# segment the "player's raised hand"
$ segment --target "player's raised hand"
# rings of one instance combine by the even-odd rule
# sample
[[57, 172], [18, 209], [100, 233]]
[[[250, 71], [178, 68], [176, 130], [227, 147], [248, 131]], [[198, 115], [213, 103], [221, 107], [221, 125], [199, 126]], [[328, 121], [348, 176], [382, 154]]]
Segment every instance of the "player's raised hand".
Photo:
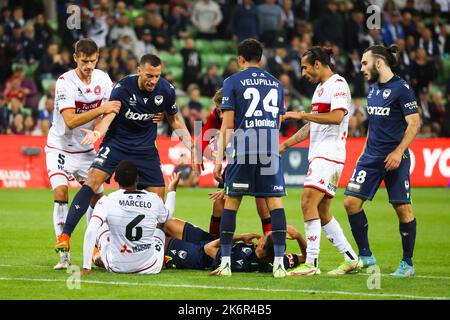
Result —
[[106, 100], [101, 107], [103, 111], [103, 114], [107, 114], [112, 113], [118, 114], [120, 110], [121, 106], [121, 102], [116, 100], [111, 101], [107, 100]]
[[208, 193], [209, 197], [209, 199], [216, 201], [216, 200], [220, 200], [224, 199], [225, 194], [224, 193], [224, 189], [213, 192], [210, 192]]
[[81, 130], [84, 134], [85, 132], [85, 136], [80, 143], [82, 145], [90, 144], [94, 144], [101, 136], [99, 132], [94, 130], [90, 130], [85, 128], [80, 128], [80, 132]]
[[286, 229], [287, 235], [286, 239], [291, 240], [297, 239], [299, 233], [293, 226], [289, 225], [287, 225], [287, 231]]
[[156, 113], [153, 118], [152, 121], [153, 123], [157, 123], [161, 122], [164, 118], [164, 113], [162, 112], [158, 113]]
[[403, 153], [397, 149], [388, 154], [384, 161], [385, 165], [385, 169], [388, 171], [390, 171], [394, 170], [398, 168], [401, 162]]
[[222, 164], [220, 163], [215, 165], [213, 173], [215, 180], [219, 182], [219, 183], [223, 183], [222, 172]]
[[180, 180], [181, 174], [181, 172], [176, 172], [178, 173], [173, 173], [168, 179], [168, 191], [176, 191], [176, 189]]
[[244, 233], [246, 234], [242, 234], [241, 237], [242, 241], [246, 243], [251, 243], [253, 239], [260, 239], [261, 237], [261, 235], [253, 233]]

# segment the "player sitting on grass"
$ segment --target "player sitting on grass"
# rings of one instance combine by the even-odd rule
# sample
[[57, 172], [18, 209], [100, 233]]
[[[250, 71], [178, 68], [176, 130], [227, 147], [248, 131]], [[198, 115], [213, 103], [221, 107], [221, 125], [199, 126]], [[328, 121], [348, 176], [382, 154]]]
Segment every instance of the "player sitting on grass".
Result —
[[133, 162], [125, 160], [119, 163], [115, 172], [115, 179], [121, 188], [107, 196], [102, 197], [97, 203], [87, 229], [84, 241], [84, 252], [83, 275], [91, 274], [91, 258], [96, 265], [104, 266], [109, 272], [121, 273], [157, 274], [161, 271], [164, 261], [164, 249], [165, 237], [164, 232], [157, 228], [158, 223], [164, 223], [172, 217], [175, 206], [175, 191], [180, 178], [180, 174], [174, 174], [169, 180], [167, 199], [165, 205], [159, 196], [155, 193], [143, 190], [137, 190], [138, 178], [138, 170]]
[[[163, 229], [166, 234], [165, 253], [165, 266], [169, 269], [198, 269], [196, 270], [215, 269], [220, 265], [220, 239], [216, 239], [210, 234], [198, 227], [179, 219], [172, 219], [165, 224]], [[231, 253], [231, 270], [234, 272], [272, 271], [270, 264], [273, 260], [274, 256], [273, 238], [271, 231], [263, 236], [252, 233], [247, 233], [238, 235], [234, 235]], [[285, 269], [292, 268], [304, 262], [306, 253], [306, 242], [298, 231], [294, 227], [287, 225], [288, 239], [297, 241], [302, 254], [297, 254], [293, 253], [284, 255], [283, 262]], [[256, 238], [259, 242], [256, 244], [251, 241]]]

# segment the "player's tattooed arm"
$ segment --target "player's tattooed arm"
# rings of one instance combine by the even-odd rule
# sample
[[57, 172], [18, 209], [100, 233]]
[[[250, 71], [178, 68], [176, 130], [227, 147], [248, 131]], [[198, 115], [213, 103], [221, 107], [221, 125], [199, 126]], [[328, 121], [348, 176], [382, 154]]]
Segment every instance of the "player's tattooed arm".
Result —
[[282, 143], [280, 145], [280, 151], [279, 149], [280, 154], [283, 154], [286, 150], [292, 146], [305, 140], [309, 137], [310, 131], [310, 124], [306, 123], [303, 127], [298, 130], [295, 134], [288, 139]]
[[385, 164], [385, 169], [389, 171], [397, 169], [401, 163], [402, 157], [406, 149], [407, 149], [418, 133], [420, 129], [420, 117], [418, 113], [412, 114], [405, 117], [407, 123], [407, 127], [404, 134], [403, 138], [400, 143], [395, 150], [390, 153], [384, 160]]
[[238, 234], [233, 236], [233, 241], [236, 242], [241, 241], [245, 243], [251, 243], [253, 239], [260, 239], [261, 237], [261, 235], [253, 233], [245, 233], [243, 234]]

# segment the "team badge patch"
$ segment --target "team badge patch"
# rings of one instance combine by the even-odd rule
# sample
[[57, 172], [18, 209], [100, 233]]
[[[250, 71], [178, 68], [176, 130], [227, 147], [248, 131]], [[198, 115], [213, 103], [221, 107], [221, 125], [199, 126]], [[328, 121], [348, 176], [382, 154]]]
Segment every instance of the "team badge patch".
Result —
[[291, 151], [289, 154], [289, 162], [291, 166], [293, 169], [297, 169], [300, 166], [301, 162], [301, 153], [297, 151]]
[[391, 89], [385, 89], [383, 92], [383, 99], [387, 99], [389, 96], [391, 92]]
[[163, 100], [163, 96], [159, 95], [158, 94], [155, 98], [155, 100], [154, 100], [156, 105], [158, 105], [158, 106], [162, 104]]

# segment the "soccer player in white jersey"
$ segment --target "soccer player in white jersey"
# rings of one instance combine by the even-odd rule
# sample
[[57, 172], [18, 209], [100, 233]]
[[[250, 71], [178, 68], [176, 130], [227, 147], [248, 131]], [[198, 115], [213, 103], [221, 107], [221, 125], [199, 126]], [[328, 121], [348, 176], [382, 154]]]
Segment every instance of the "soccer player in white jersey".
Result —
[[318, 260], [320, 248], [321, 228], [323, 229], [328, 239], [344, 256], [344, 262], [336, 269], [329, 272], [329, 274], [336, 275], [352, 272], [356, 272], [358, 258], [345, 236], [339, 224], [329, 211], [332, 199], [335, 195], [341, 173], [344, 165], [346, 154], [345, 146], [349, 120], [348, 111], [351, 100], [350, 91], [346, 80], [334, 72], [334, 65], [330, 61], [331, 49], [320, 47], [313, 47], [304, 53], [301, 60], [302, 75], [309, 81], [313, 83], [318, 83], [312, 99], [311, 113], [297, 112], [290, 112], [285, 115], [285, 119], [306, 120], [310, 122], [279, 146], [282, 153], [291, 146], [310, 137], [310, 144], [308, 157], [309, 167], [305, 180], [301, 206], [303, 211], [307, 246], [306, 262], [290, 272], [291, 276], [320, 274]]
[[[48, 176], [53, 190], [54, 203], [53, 218], [55, 234], [59, 236], [62, 232], [68, 209], [68, 181], [74, 179], [82, 183], [88, 175], [88, 170], [96, 155], [93, 145], [80, 145], [84, 136], [83, 129], [93, 129], [96, 119], [105, 114], [118, 113], [121, 105], [119, 101], [108, 101], [112, 88], [112, 81], [106, 73], [95, 68], [98, 58], [98, 48], [94, 41], [87, 39], [81, 39], [76, 43], [73, 58], [77, 64], [76, 68], [61, 75], [56, 82], [54, 119], [48, 135], [46, 149], [46, 160]], [[66, 269], [70, 264], [70, 258], [69, 253], [60, 253], [60, 260], [54, 269]], [[97, 191], [97, 196], [92, 199], [91, 207], [88, 211], [88, 218], [96, 202], [100, 197], [103, 189], [101, 186]]]
[[157, 193], [137, 189], [138, 181], [138, 170], [132, 161], [124, 160], [117, 165], [115, 173], [115, 179], [120, 186], [119, 190], [101, 198], [97, 203], [85, 234], [83, 254], [84, 258], [83, 269], [83, 275], [91, 274], [92, 259], [98, 265], [105, 267], [109, 272], [124, 273], [155, 274], [161, 272], [164, 262], [165, 233], [157, 227], [172, 218], [175, 206], [176, 188], [180, 179], [180, 173], [175, 174], [169, 179], [168, 192], [165, 205]]

